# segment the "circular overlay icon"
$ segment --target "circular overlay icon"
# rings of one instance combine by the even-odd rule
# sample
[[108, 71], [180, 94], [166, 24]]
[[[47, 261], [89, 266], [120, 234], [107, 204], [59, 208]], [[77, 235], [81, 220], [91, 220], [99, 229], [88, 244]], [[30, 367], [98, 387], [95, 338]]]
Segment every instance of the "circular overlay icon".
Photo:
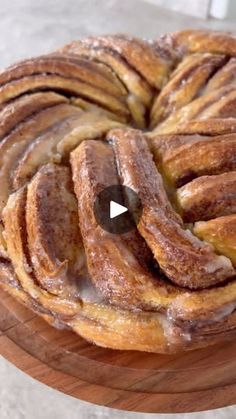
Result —
[[106, 231], [113, 234], [123, 234], [128, 232], [135, 228], [141, 218], [142, 212], [142, 206], [141, 201], [136, 192], [134, 192], [131, 188], [120, 185], [112, 185], [102, 190], [96, 197], [94, 205], [94, 213], [97, 223]]

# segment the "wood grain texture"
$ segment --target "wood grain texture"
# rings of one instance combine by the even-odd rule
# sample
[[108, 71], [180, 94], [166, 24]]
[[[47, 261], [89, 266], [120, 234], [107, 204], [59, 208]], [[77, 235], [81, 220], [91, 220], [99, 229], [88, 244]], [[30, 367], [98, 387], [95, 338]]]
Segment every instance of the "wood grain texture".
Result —
[[201, 411], [231, 405], [236, 402], [236, 360], [235, 356], [236, 342], [228, 343], [224, 345], [172, 356], [142, 353], [131, 351], [116, 351], [99, 348], [87, 342], [70, 331], [63, 331], [54, 329], [43, 320], [24, 307], [1, 290], [0, 295], [0, 353], [7, 359], [29, 375], [53, 388], [80, 399], [114, 408], [133, 411], [156, 413], [173, 413]]

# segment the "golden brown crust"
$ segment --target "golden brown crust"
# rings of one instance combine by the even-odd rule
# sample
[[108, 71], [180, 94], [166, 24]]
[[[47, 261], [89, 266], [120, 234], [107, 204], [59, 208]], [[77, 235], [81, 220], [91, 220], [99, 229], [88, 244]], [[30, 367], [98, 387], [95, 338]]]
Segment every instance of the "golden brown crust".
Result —
[[26, 215], [29, 254], [33, 270], [38, 281], [42, 287], [55, 294], [78, 298], [80, 277], [85, 273], [85, 259], [83, 247], [79, 229], [79, 222], [77, 212], [77, 205], [75, 197], [73, 193], [73, 186], [70, 175], [69, 169], [66, 167], [49, 164], [42, 167], [29, 185], [27, 194]]
[[138, 229], [151, 249], [160, 267], [170, 280], [179, 285], [195, 289], [204, 288], [221, 282], [235, 274], [230, 260], [223, 258], [214, 254], [207, 244], [197, 240], [188, 229], [184, 230], [176, 214], [172, 209], [167, 198], [161, 177], [156, 168], [144, 137], [133, 131], [120, 131], [111, 132], [111, 137], [115, 142], [115, 147], [123, 184], [137, 190], [141, 199], [143, 206], [143, 214], [138, 225]]
[[[23, 61], [0, 73], [0, 283], [2, 288], [56, 327], [70, 328], [88, 340], [105, 347], [167, 353], [197, 348], [236, 338], [236, 222], [235, 218], [236, 150], [236, 38], [230, 34], [200, 30], [189, 30], [168, 35], [151, 42], [121, 35], [105, 36], [74, 42], [50, 54]], [[121, 235], [109, 234], [98, 224], [94, 212], [94, 203], [98, 193], [108, 186], [124, 184], [136, 191], [143, 205], [143, 212], [136, 229]]]
[[[81, 232], [86, 253], [88, 268], [92, 280], [96, 286], [101, 292], [111, 303], [123, 308], [144, 308], [149, 306], [154, 309], [166, 304], [169, 298], [162, 289], [162, 285], [159, 280], [146, 271], [138, 257], [141, 245], [143, 247], [142, 256], [146, 253], [145, 246], [138, 234], [130, 232], [125, 235], [114, 235], [102, 229], [97, 222], [94, 215], [94, 202], [97, 194], [105, 188], [109, 186], [118, 184], [118, 176], [113, 151], [110, 145], [99, 142], [88, 141], [81, 144], [72, 154], [71, 159], [75, 189], [78, 200], [78, 206]], [[86, 217], [82, 216], [86, 213]]]
[[224, 134], [226, 135], [208, 137], [199, 135], [186, 136], [184, 135], [158, 136], [152, 137], [151, 146], [156, 164], [160, 166], [160, 169], [169, 182], [175, 186], [180, 186], [197, 177], [205, 175], [213, 175], [236, 170], [236, 164], [235, 156], [236, 148], [236, 134]]
[[236, 37], [230, 33], [226, 33], [218, 31], [196, 30], [182, 30], [184, 31], [177, 32], [173, 34], [173, 43], [184, 49], [189, 53], [202, 52], [207, 52], [236, 56]]
[[46, 108], [62, 103], [66, 103], [69, 101], [64, 96], [51, 92], [40, 92], [35, 94], [25, 95], [20, 97], [13, 102], [5, 106], [0, 113], [0, 138], [1, 140], [6, 136], [19, 124], [31, 117], [38, 112]]
[[236, 252], [235, 245], [236, 223], [236, 218], [235, 214], [217, 218], [216, 218], [206, 222], [202, 221], [195, 223], [194, 229], [194, 233], [199, 237], [204, 240], [206, 240], [213, 245], [216, 250], [230, 258], [234, 266], [236, 265]]
[[[174, 112], [155, 128], [154, 132], [161, 134], [167, 134], [172, 132], [176, 126], [181, 125], [193, 119], [200, 120], [210, 118], [220, 118], [222, 113], [224, 117], [231, 117], [231, 107], [234, 102], [235, 98], [235, 86], [226, 86], [221, 88], [208, 92], [199, 97], [198, 97], [188, 104], [184, 106], [180, 109]], [[229, 115], [227, 115], [227, 106], [229, 110]]]
[[[230, 117], [226, 119], [222, 118], [212, 118], [200, 120], [196, 119], [192, 119], [188, 121], [181, 121], [181, 123], [176, 125], [172, 125], [172, 124], [163, 130], [163, 134], [185, 134], [183, 135], [192, 134], [197, 134], [210, 136], [214, 136], [232, 133], [236, 133], [236, 118]], [[154, 131], [147, 134], [148, 137], [152, 138], [153, 136], [155, 137], [158, 130], [156, 128], [156, 132]]]
[[23, 61], [19, 64], [9, 67], [8, 72], [0, 74], [0, 82], [2, 85], [21, 78], [23, 77], [46, 73], [57, 75], [67, 78], [71, 78], [86, 82], [96, 87], [98, 86], [109, 93], [115, 96], [120, 96], [125, 94], [122, 84], [116, 78], [107, 68], [102, 66], [97, 63], [83, 59], [84, 58], [72, 57], [61, 54], [50, 54], [52, 55], [43, 56]]
[[195, 54], [185, 57], [173, 72], [169, 82], [163, 88], [161, 92], [155, 100], [151, 110], [151, 116], [152, 126], [154, 126], [173, 112], [173, 110], [181, 109], [185, 105], [192, 101], [203, 87], [211, 75], [218, 67], [224, 63], [225, 58], [226, 57], [207, 53], [205, 54]]
[[194, 222], [200, 220], [207, 220], [225, 215], [234, 214], [236, 211], [236, 173], [235, 171], [213, 176], [202, 176], [185, 185], [177, 190], [176, 196], [179, 208], [182, 216], [186, 222]]
[[62, 51], [69, 53], [74, 53], [77, 55], [90, 55], [99, 58], [106, 63], [108, 63], [108, 56], [106, 59], [106, 53], [111, 56], [115, 55], [137, 71], [137, 73], [141, 75], [143, 79], [147, 81], [150, 85], [160, 89], [166, 80], [172, 64], [173, 63], [166, 59], [153, 48], [151, 44], [136, 38], [122, 35], [111, 36], [91, 38], [73, 43], [63, 48]]

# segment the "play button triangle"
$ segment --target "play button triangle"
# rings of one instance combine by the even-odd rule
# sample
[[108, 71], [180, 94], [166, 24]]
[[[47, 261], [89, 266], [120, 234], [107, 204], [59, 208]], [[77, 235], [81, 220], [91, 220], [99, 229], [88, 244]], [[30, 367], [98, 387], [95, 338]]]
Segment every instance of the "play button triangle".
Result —
[[[124, 234], [135, 229], [142, 215], [142, 205], [138, 194], [128, 187], [122, 185], [118, 185], [111, 185], [105, 188], [98, 193], [95, 200], [93, 209], [95, 218], [98, 225], [106, 231], [112, 234]], [[126, 202], [128, 203], [126, 208]]]
[[125, 206], [121, 205], [114, 201], [110, 201], [110, 218], [112, 219], [128, 211], [128, 210]]

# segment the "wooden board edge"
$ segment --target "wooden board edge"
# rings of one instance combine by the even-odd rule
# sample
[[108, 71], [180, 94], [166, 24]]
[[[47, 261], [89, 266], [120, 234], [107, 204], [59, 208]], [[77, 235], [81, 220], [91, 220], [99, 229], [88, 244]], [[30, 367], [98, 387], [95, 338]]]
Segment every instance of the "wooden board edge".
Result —
[[117, 390], [85, 382], [69, 375], [53, 369], [36, 358], [32, 356], [18, 346], [6, 336], [2, 335], [0, 338], [0, 354], [25, 373], [44, 384], [54, 389], [81, 400], [100, 405], [122, 410], [147, 413], [187, 413], [213, 409], [234, 405], [236, 402], [236, 384], [206, 391], [188, 393], [164, 394], [156, 394], [136, 392], [124, 390]]

